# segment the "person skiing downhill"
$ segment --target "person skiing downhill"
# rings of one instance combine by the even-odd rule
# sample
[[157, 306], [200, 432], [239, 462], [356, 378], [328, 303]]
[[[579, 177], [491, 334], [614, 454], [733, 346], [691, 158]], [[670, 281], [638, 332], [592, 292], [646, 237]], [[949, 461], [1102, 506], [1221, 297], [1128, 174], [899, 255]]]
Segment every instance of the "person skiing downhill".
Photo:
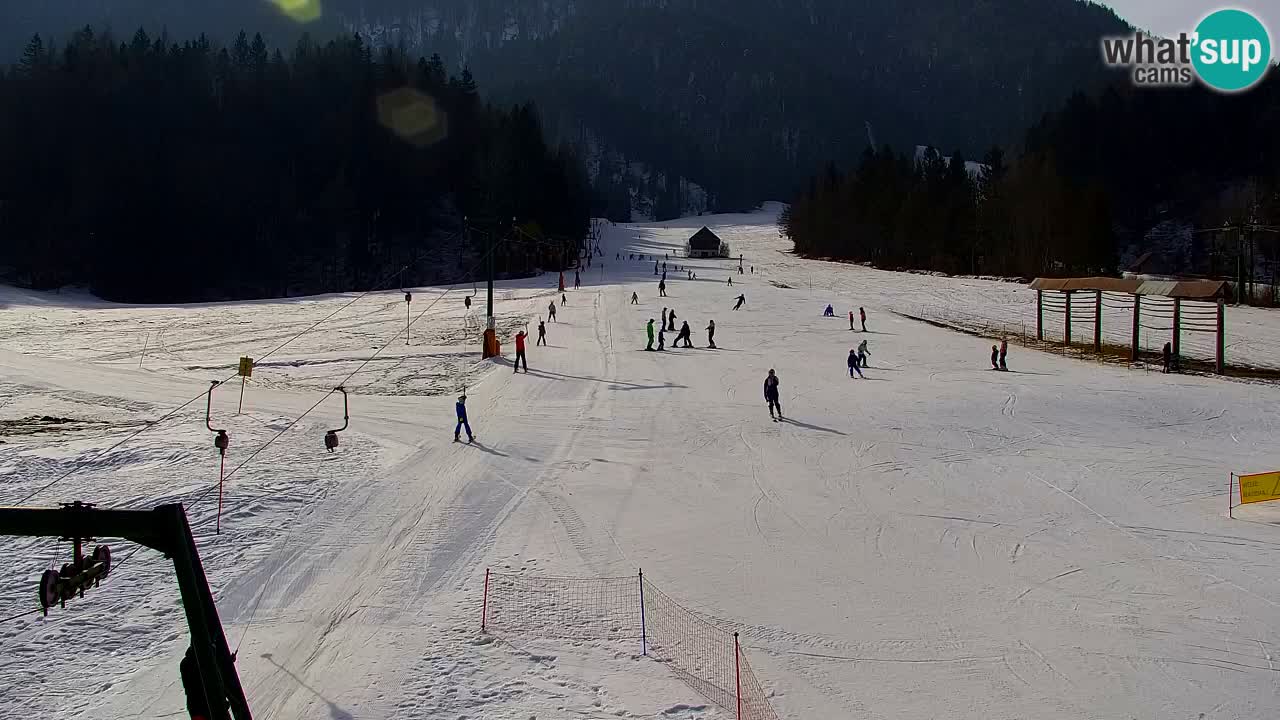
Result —
[[861, 320], [862, 332], [867, 332], [866, 325], [866, 314], [864, 308], [860, 307], [859, 310], [860, 318]]
[[685, 348], [693, 348], [690, 337], [691, 331], [687, 321], [684, 321], [681, 327], [674, 345], [676, 347], [680, 347], [679, 342], [683, 339]]
[[[764, 395], [769, 408], [770, 415], [775, 421], [782, 418], [782, 412], [779, 400], [779, 380], [775, 373], [775, 369], [770, 369], [764, 383]], [[777, 415], [773, 414], [776, 407]]]
[[544, 321], [540, 319], [538, 327], [538, 339], [536, 345], [547, 345], [546, 338], [546, 330]]
[[847, 364], [849, 372], [849, 376], [853, 378], [856, 372], [859, 377], [864, 377], [861, 372], [860, 365], [860, 359], [855, 349], [851, 348], [847, 359]]
[[869, 367], [868, 360], [870, 354], [867, 345], [867, 340], [863, 339], [857, 347], [857, 353], [860, 367]]
[[647, 351], [654, 351], [653, 345], [655, 337], [654, 319], [650, 318], [648, 321], [646, 328], [647, 334], [647, 345], [645, 349]]
[[454, 439], [455, 443], [459, 441], [461, 430], [465, 427], [468, 437], [468, 442], [474, 441], [474, 435], [471, 428], [470, 428], [465, 404], [467, 397], [465, 393], [458, 397], [455, 407], [457, 419], [457, 424], [455, 428]]
[[741, 294], [736, 298], [737, 302], [733, 308], [735, 311], [740, 309], [745, 303], [745, 294]]
[[549, 302], [548, 311], [549, 311], [548, 320], [552, 322], [557, 322], [556, 317], [556, 307], [553, 300], [550, 304]]
[[516, 353], [513, 372], [519, 372], [522, 360], [523, 361], [525, 372], [528, 373], [525, 341], [527, 336], [524, 331], [519, 331], [515, 337]]
[[731, 275], [728, 279], [728, 283], [727, 281], [728, 286], [732, 286], [733, 284]]

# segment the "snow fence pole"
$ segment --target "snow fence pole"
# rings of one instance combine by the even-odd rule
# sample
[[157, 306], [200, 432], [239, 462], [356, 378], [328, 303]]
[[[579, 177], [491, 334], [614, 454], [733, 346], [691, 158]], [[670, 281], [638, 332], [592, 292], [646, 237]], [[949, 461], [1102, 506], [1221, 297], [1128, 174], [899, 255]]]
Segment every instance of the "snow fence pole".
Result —
[[642, 631], [642, 655], [647, 656], [647, 633], [643, 591], [644, 581], [642, 567], [639, 570], [639, 588], [640, 608]]
[[1235, 477], [1234, 473], [1230, 473], [1229, 477], [1228, 492], [1228, 502], [1229, 518], [1233, 519], [1232, 489], [1233, 483]]
[[736, 692], [737, 708], [736, 719], [741, 720], [742, 716], [742, 698], [741, 691], [740, 658], [739, 633], [735, 631], [734, 636], [735, 662], [735, 674]]
[[486, 568], [482, 604], [482, 619], [481, 628], [482, 632], [485, 632], [487, 619], [487, 598], [489, 586], [490, 569]]

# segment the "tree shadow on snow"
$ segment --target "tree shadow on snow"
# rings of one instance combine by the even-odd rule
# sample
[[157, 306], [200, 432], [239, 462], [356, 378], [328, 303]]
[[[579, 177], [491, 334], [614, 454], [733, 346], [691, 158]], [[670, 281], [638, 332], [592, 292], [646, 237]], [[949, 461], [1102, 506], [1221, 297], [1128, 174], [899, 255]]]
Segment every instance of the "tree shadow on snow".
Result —
[[322, 695], [287, 668], [275, 661], [271, 653], [264, 653], [259, 656], [286, 674], [295, 681], [297, 685], [310, 692], [329, 706], [329, 713], [331, 720], [354, 720], [354, 716], [349, 712], [343, 709]]
[[551, 378], [573, 379], [601, 383], [609, 385], [609, 389], [625, 391], [667, 389], [688, 389], [685, 385], [670, 383], [655, 385], [646, 385], [621, 381], [582, 376], [578, 376], [542, 370], [530, 370], [528, 374], [545, 376]]

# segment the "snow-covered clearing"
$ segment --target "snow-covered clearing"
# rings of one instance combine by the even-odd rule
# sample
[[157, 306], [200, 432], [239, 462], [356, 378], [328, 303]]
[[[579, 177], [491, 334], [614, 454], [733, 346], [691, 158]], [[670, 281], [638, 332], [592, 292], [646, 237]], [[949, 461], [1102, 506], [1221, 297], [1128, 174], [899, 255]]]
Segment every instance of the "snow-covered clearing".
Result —
[[[223, 534], [213, 535], [213, 495], [188, 507], [256, 718], [730, 718], [630, 643], [480, 634], [479, 605], [484, 568], [545, 576], [631, 576], [639, 568], [677, 602], [740, 633], [752, 664], [782, 718], [1269, 718], [1280, 712], [1278, 649], [1280, 507], [1248, 506], [1225, 518], [1227, 474], [1277, 468], [1275, 386], [1150, 373], [1013, 348], [1009, 374], [986, 371], [989, 341], [904, 319], [892, 312], [929, 303], [1001, 319], [1021, 316], [1034, 295], [1020, 285], [889, 273], [789, 256], [768, 212], [609, 228], [604, 250], [549, 329], [549, 348], [529, 346], [530, 374], [479, 360], [475, 333], [464, 329], [462, 291], [449, 294], [350, 383], [352, 422], [336, 454], [323, 451], [323, 430], [341, 425], [341, 397], [333, 396], [249, 462], [228, 482]], [[259, 357], [356, 297], [155, 308], [4, 289], [0, 322], [0, 503], [14, 503], [73, 467], [81, 471], [36, 496], [33, 505], [78, 499], [127, 508], [190, 500], [217, 482], [217, 458], [199, 401], [95, 462], [94, 455], [231, 373], [240, 355]], [[172, 573], [156, 552], [139, 551], [101, 587], [62, 610], [0, 624], [0, 717], [181, 717], [184, 708], [177, 667], [187, 639]], [[404, 296], [395, 291], [363, 298], [257, 367], [239, 416], [235, 383], [215, 392], [214, 422], [231, 430], [228, 466], [235, 467], [405, 326]], [[70, 552], [66, 543], [6, 538], [0, 568], [0, 619], [33, 607], [39, 572]], [[707, 223], [758, 271], [737, 276], [736, 261], [690, 261], [699, 280], [668, 272], [668, 298], [658, 299], [652, 262], [615, 261], [615, 252], [671, 252]], [[512, 333], [556, 296], [550, 276], [502, 284], [497, 308], [508, 358]], [[1280, 315], [1231, 310], [1228, 341], [1241, 353], [1280, 348]], [[696, 349], [643, 352], [643, 323], [668, 306], [693, 327]], [[477, 446], [452, 444], [453, 396], [466, 385]], [[777, 368], [787, 422], [770, 422], [760, 388], [767, 369]], [[872, 355], [865, 381], [847, 377], [845, 354], [865, 337]], [[870, 333], [849, 332], [846, 314], [865, 306]], [[718, 351], [704, 349], [706, 320], [716, 319]], [[415, 315], [443, 290], [414, 290]]]

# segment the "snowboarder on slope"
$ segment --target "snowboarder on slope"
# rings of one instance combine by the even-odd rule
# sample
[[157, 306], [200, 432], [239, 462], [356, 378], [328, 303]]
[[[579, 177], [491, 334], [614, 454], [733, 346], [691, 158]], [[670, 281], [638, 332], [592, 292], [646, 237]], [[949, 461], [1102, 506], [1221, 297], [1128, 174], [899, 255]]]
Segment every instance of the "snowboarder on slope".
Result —
[[647, 345], [645, 349], [647, 351], [652, 351], [654, 350], [653, 346], [655, 333], [654, 326], [654, 319], [650, 318], [648, 321], [646, 328], [647, 334]]
[[741, 294], [736, 298], [737, 302], [733, 308], [735, 311], [740, 309], [745, 303], [745, 295]]
[[527, 336], [524, 331], [520, 331], [515, 335], [516, 354], [513, 372], [519, 372], [522, 360], [526, 374], [528, 373], [525, 341]]
[[732, 277], [730, 276], [728, 279], [728, 286], [732, 286], [733, 285], [732, 281]]
[[631, 300], [631, 304], [638, 304], [638, 296], [636, 292], [633, 292]]
[[867, 332], [866, 325], [866, 314], [864, 308], [860, 307], [859, 310], [860, 318], [861, 320], [862, 332]]
[[687, 321], [684, 321], [678, 335], [675, 343], [675, 347], [680, 347], [679, 343], [683, 339], [685, 348], [693, 348], [690, 337], [691, 331]]
[[1008, 343], [1006, 338], [1002, 338], [1000, 345], [999, 356], [999, 366], [1001, 371], [1008, 371], [1006, 360]]
[[538, 329], [538, 339], [536, 344], [545, 346], [547, 344], [546, 339], [546, 330], [544, 321], [540, 319]]
[[857, 347], [857, 353], [860, 367], [869, 367], [868, 359], [870, 354], [867, 345], [867, 340], [863, 339]]
[[[769, 411], [772, 418], [776, 420], [782, 417], [782, 412], [779, 400], [779, 380], [775, 373], [774, 369], [770, 369], [764, 383], [764, 396], [769, 407]], [[775, 408], [777, 409], [777, 415], [774, 414]]]
[[833, 307], [830, 303], [824, 310], [823, 317], [834, 317], [834, 312]]
[[457, 420], [457, 424], [455, 428], [454, 441], [458, 443], [461, 431], [465, 426], [468, 436], [468, 442], [474, 441], [474, 435], [469, 425], [465, 403], [467, 399], [465, 393], [459, 396], [455, 405]]
[[548, 319], [552, 322], [557, 322], [556, 317], [556, 307], [553, 300], [548, 306], [549, 314]]
[[706, 330], [708, 334], [708, 347], [711, 349], [717, 349], [714, 340], [715, 326], [714, 319], [709, 320], [709, 324]]

